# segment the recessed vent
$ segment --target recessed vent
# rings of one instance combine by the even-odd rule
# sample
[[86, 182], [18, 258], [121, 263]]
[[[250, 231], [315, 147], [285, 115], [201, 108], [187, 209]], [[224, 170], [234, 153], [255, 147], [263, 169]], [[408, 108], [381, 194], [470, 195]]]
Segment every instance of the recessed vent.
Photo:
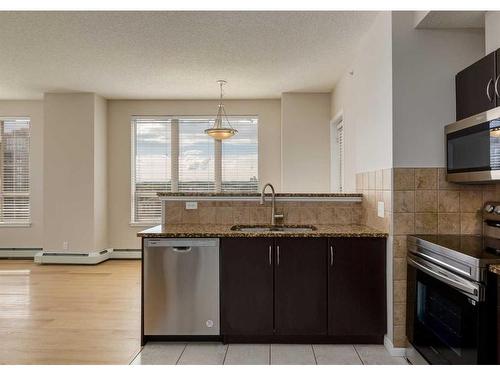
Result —
[[44, 252], [43, 255], [46, 256], [85, 256], [85, 257], [89, 256], [89, 253], [64, 253], [48, 252]]

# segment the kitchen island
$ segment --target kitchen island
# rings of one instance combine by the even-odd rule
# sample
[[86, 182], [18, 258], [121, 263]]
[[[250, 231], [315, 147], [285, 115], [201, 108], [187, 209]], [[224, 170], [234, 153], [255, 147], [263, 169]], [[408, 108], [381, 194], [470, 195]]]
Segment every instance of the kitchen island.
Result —
[[[268, 343], [350, 343], [381, 344], [387, 330], [386, 313], [386, 233], [363, 225], [362, 194], [272, 194], [273, 203], [260, 204], [259, 194], [181, 193], [159, 193], [163, 203], [163, 224], [138, 232], [143, 241], [143, 306], [142, 341], [159, 340], [211, 340], [227, 342]], [[273, 216], [277, 223], [271, 224]]]

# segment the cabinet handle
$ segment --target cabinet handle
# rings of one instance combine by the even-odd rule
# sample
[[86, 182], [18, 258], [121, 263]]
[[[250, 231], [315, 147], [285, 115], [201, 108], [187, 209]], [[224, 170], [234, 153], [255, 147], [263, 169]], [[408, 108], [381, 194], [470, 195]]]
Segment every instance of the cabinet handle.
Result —
[[496, 77], [498, 78], [496, 78], [494, 87], [496, 96], [500, 98], [499, 88], [498, 87], [498, 83], [500, 78], [500, 74], [499, 76]]
[[330, 246], [330, 266], [333, 266], [334, 264], [334, 253], [333, 246]]
[[277, 265], [281, 264], [280, 263], [280, 248], [278, 244], [277, 246]]
[[272, 265], [272, 245], [269, 245], [269, 256], [268, 254], [269, 260], [269, 265]]
[[486, 94], [490, 102], [493, 100], [493, 99], [490, 94], [490, 87], [492, 83], [493, 85], [493, 78], [489, 78], [491, 79], [489, 80], [486, 88]]

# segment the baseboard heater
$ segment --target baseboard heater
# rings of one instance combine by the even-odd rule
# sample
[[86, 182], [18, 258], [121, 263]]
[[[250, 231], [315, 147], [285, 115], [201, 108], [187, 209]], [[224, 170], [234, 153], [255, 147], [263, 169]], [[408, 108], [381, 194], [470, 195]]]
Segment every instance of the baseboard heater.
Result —
[[5, 259], [34, 259], [34, 256], [42, 250], [41, 248], [0, 248], [0, 258]]
[[9, 259], [34, 259], [35, 263], [46, 264], [56, 263], [61, 264], [97, 264], [109, 259], [141, 259], [141, 249], [105, 249], [100, 251], [88, 252], [70, 252], [43, 250], [39, 248], [28, 249], [24, 248], [0, 248], [0, 258]]
[[86, 264], [90, 265], [97, 264], [109, 259], [110, 255], [113, 251], [112, 249], [103, 249], [105, 250], [85, 253], [48, 251], [42, 251], [38, 253], [34, 256], [34, 262], [41, 264]]

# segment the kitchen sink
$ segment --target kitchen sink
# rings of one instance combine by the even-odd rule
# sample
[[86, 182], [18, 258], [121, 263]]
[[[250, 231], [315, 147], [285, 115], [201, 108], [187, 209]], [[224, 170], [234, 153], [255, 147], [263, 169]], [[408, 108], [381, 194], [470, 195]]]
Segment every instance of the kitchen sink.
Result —
[[273, 226], [269, 225], [234, 225], [230, 230], [236, 231], [253, 233], [272, 232], [309, 232], [317, 230], [316, 226], [308, 225], [277, 225]]

